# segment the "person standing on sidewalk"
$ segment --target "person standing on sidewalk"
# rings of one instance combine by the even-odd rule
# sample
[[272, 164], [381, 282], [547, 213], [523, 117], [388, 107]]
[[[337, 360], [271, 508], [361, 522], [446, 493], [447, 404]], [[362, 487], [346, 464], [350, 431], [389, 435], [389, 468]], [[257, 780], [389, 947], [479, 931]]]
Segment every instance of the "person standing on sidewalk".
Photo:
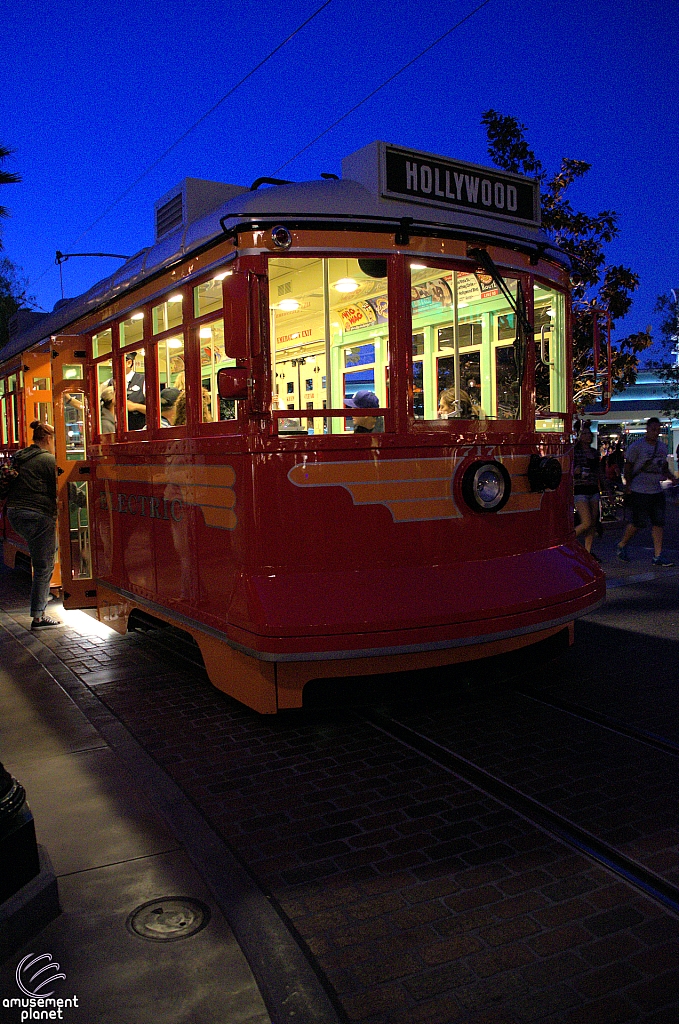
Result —
[[618, 560], [630, 562], [627, 545], [638, 529], [645, 528], [650, 519], [654, 550], [653, 565], [667, 567], [675, 564], [662, 556], [663, 532], [665, 513], [665, 496], [660, 481], [672, 477], [667, 461], [668, 451], [666, 444], [659, 439], [661, 425], [658, 417], [651, 417], [647, 422], [645, 436], [628, 447], [624, 466], [625, 494], [629, 495], [632, 513], [632, 522], [627, 525], [625, 532], [617, 548]]
[[585, 548], [597, 561], [601, 560], [591, 551], [599, 514], [600, 482], [600, 455], [592, 446], [593, 435], [587, 423], [582, 428], [574, 450], [574, 501], [580, 520], [575, 530], [576, 537], [582, 537]]
[[33, 431], [33, 442], [31, 446], [18, 452], [14, 459], [14, 463], [19, 472], [7, 500], [7, 516], [12, 527], [28, 544], [33, 573], [31, 592], [31, 603], [32, 629], [63, 626], [62, 622], [45, 615], [45, 610], [49, 597], [56, 550], [56, 522], [57, 518], [56, 465], [53, 449], [54, 439], [54, 428], [48, 423], [33, 421], [30, 425]]

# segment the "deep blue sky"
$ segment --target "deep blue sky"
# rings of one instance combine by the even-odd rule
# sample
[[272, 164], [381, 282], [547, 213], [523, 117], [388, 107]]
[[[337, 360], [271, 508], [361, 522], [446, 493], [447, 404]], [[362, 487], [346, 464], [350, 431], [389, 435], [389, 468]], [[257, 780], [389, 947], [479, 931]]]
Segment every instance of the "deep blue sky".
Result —
[[[7, 256], [24, 269], [39, 305], [49, 310], [61, 296], [54, 251], [105, 251], [132, 254], [153, 241], [153, 202], [187, 175], [249, 185], [258, 176], [270, 174], [343, 113], [476, 6], [477, 0], [374, 0], [369, 4], [335, 0], [272, 60], [206, 120], [93, 229], [86, 230], [149, 164], [317, 7], [321, 0], [283, 5], [266, 0], [163, 2], [156, 0], [54, 4], [40, 0], [15, 0], [3, 10], [1, 143], [15, 151], [4, 167], [22, 174], [23, 183], [3, 188], [0, 200], [13, 214], [0, 228]], [[619, 213], [620, 236], [609, 248], [609, 261], [629, 265], [641, 276], [641, 288], [621, 329], [625, 334], [652, 322], [656, 295], [679, 285], [679, 35], [676, 3], [660, 0], [653, 5], [595, 0], [491, 0], [479, 13], [284, 170], [282, 176], [304, 181], [325, 171], [339, 173], [341, 157], [376, 139], [483, 164], [490, 164], [479, 116], [490, 106], [526, 124], [529, 141], [547, 168], [554, 171], [563, 155], [592, 163], [588, 178], [573, 189], [573, 204], [589, 213], [611, 208]], [[70, 260], [63, 268], [66, 296], [79, 294], [119, 265], [118, 260]]]

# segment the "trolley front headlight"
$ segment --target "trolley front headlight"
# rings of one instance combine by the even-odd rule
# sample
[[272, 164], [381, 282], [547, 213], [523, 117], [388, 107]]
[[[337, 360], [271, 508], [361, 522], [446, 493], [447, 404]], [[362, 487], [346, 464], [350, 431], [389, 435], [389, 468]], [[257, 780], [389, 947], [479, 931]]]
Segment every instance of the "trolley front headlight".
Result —
[[475, 511], [484, 512], [494, 512], [500, 510], [508, 502], [511, 491], [511, 484], [509, 474], [503, 465], [495, 461], [475, 462], [467, 468], [462, 480], [462, 496], [469, 507]]

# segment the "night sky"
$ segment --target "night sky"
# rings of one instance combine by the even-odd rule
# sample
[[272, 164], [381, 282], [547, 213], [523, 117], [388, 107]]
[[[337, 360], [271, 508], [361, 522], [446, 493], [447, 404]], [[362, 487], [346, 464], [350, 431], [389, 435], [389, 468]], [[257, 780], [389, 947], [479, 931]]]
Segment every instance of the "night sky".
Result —
[[[333, 0], [310, 24], [191, 133], [102, 219], [101, 215], [163, 152], [323, 2], [286, 4], [237, 0], [228, 5], [202, 0], [169, 4], [154, 0], [60, 4], [15, 0], [3, 9], [1, 143], [15, 151], [3, 168], [22, 174], [23, 182], [0, 189], [0, 201], [13, 215], [0, 226], [6, 255], [23, 269], [39, 306], [49, 311], [61, 296], [55, 252], [105, 251], [130, 255], [153, 242], [153, 203], [186, 176], [250, 185], [257, 176], [271, 175], [328, 126], [478, 5], [479, 0], [430, 0], [426, 3], [374, 0], [370, 4]], [[480, 116], [488, 107], [515, 116], [527, 126], [529, 142], [548, 169], [554, 171], [563, 155], [592, 163], [588, 177], [572, 189], [572, 203], [589, 213], [611, 208], [619, 213], [620, 236], [609, 248], [609, 261], [630, 265], [642, 278], [630, 315], [619, 326], [618, 335], [651, 324], [657, 295], [679, 285], [678, 209], [679, 187], [679, 35], [676, 3], [662, 0], [652, 5], [594, 0], [491, 0], [456, 31], [278, 174], [296, 180], [316, 179], [321, 172], [341, 173], [341, 157], [376, 139], [481, 164], [490, 164]], [[78, 295], [121, 264], [111, 259], [77, 259], [63, 266], [65, 295]]]

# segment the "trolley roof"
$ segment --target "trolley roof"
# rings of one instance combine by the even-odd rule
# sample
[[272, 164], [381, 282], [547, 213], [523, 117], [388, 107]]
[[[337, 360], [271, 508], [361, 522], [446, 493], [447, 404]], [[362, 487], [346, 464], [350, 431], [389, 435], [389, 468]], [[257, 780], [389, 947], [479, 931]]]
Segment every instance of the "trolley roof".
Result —
[[[184, 216], [181, 224], [161, 237], [153, 246], [143, 249], [112, 274], [78, 297], [58, 303], [53, 312], [27, 326], [0, 351], [0, 359], [7, 359], [40, 342], [115, 299], [153, 275], [230, 234], [256, 226], [288, 225], [363, 228], [367, 230], [406, 230], [410, 234], [443, 232], [535, 251], [555, 248], [540, 227], [539, 187], [536, 180], [435, 155], [405, 149], [382, 142], [374, 142], [342, 160], [343, 179], [278, 184], [259, 190], [215, 183], [216, 196], [233, 195], [196, 219]], [[193, 179], [188, 179], [174, 191], [178, 194]]]

